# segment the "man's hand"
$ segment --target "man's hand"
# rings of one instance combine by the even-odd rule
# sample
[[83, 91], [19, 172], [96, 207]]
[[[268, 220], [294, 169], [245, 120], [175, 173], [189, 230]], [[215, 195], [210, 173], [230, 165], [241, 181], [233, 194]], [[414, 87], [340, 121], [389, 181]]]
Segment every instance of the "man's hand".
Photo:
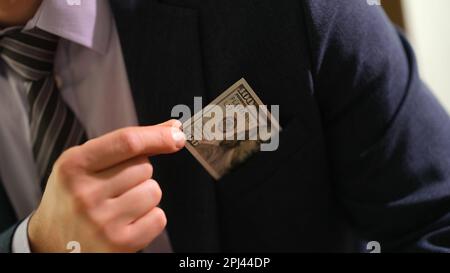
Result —
[[157, 206], [161, 200], [162, 192], [157, 182], [152, 179], [153, 169], [147, 158], [152, 155], [175, 153], [185, 146], [185, 136], [180, 130], [181, 123], [177, 121], [170, 121], [163, 124], [149, 127], [138, 127], [122, 129], [68, 150], [59, 158], [55, 164], [40, 206], [30, 220], [28, 231], [32, 252], [64, 252], [68, 242], [73, 241], [80, 242], [82, 252], [135, 252], [144, 248], [156, 238], [165, 228], [166, 220], [164, 212]]

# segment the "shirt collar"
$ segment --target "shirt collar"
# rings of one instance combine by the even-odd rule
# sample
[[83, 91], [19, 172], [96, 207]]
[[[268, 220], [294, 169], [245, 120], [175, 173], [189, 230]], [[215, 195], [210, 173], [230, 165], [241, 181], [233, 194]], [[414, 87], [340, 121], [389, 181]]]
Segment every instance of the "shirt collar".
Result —
[[108, 48], [111, 29], [113, 19], [109, 7], [108, 1], [102, 0], [44, 0], [35, 15], [26, 25], [24, 29], [27, 30], [37, 27], [48, 32], [91, 49], [99, 53], [104, 54]]
[[22, 26], [14, 26], [10, 27], [2, 28], [0, 26], [0, 38], [5, 35], [7, 35], [7, 34], [12, 32], [19, 31], [24, 27]]

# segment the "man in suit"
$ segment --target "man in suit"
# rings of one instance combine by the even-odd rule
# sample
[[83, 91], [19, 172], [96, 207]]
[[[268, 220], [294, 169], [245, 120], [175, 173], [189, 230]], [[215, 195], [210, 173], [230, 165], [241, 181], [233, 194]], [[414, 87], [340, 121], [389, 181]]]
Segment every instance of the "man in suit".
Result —
[[[68, 241], [79, 241], [83, 251], [139, 251], [148, 245], [157, 251], [193, 252], [246, 251], [296, 252], [307, 251], [359, 251], [363, 241], [379, 241], [383, 251], [450, 252], [450, 118], [419, 78], [413, 52], [405, 39], [388, 21], [380, 8], [368, 5], [366, 1], [297, 0], [275, 1], [271, 0], [221, 1], [179, 0], [81, 1], [81, 5], [67, 5], [59, 0], [29, 1], [2, 2], [0, 16], [2, 27], [0, 93], [1, 132], [0, 145], [2, 190], [0, 196], [1, 251], [26, 252], [64, 251]], [[175, 120], [151, 127], [168, 119], [173, 105], [190, 104], [198, 95], [210, 101], [243, 76], [266, 104], [280, 106], [280, 145], [278, 151], [257, 153], [217, 182], [183, 149], [184, 139]], [[158, 209], [161, 191], [164, 197]]]

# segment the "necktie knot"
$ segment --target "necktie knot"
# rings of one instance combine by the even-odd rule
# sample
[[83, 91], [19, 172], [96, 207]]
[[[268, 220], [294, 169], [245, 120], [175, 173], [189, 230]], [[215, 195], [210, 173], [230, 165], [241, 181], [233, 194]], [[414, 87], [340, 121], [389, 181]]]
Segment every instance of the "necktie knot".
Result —
[[8, 32], [1, 36], [0, 37], [0, 57], [14, 71], [27, 80], [36, 81], [48, 76], [53, 72], [53, 65], [55, 57], [55, 54], [58, 43], [58, 37], [39, 29], [34, 29], [24, 32], [19, 30]]

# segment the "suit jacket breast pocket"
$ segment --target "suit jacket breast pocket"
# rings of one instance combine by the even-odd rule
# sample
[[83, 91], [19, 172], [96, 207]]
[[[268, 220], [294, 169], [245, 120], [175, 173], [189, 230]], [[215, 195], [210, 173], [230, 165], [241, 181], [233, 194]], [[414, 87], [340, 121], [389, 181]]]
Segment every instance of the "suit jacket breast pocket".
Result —
[[236, 197], [242, 196], [256, 188], [266, 181], [270, 179], [272, 175], [290, 159], [294, 154], [299, 153], [306, 144], [311, 135], [307, 130], [300, 118], [295, 117], [282, 128], [279, 139], [279, 148], [271, 152], [260, 151], [256, 153], [217, 182], [220, 190], [222, 194], [230, 195]]

